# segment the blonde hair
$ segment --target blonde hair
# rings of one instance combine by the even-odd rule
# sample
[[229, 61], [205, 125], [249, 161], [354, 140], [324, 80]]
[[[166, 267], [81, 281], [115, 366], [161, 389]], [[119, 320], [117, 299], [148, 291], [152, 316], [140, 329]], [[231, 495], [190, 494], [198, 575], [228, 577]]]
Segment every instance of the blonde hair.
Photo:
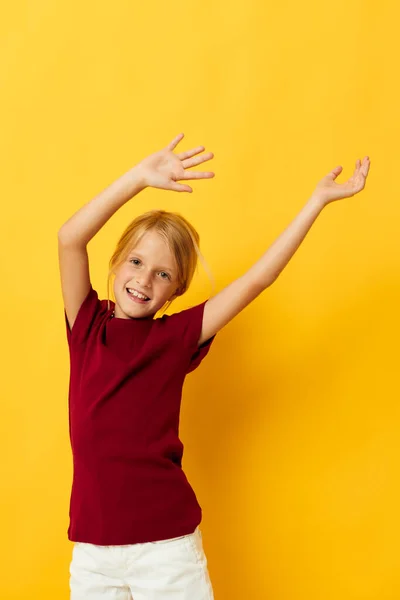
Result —
[[160, 234], [165, 239], [175, 258], [178, 270], [178, 288], [173, 297], [166, 303], [162, 312], [167, 310], [175, 298], [184, 294], [188, 289], [196, 270], [198, 258], [201, 261], [211, 280], [214, 290], [214, 280], [200, 251], [199, 246], [200, 239], [197, 231], [183, 216], [177, 213], [160, 210], [151, 210], [137, 217], [130, 223], [122, 234], [118, 242], [109, 262], [109, 269], [107, 281], [107, 289], [108, 311], [110, 307], [110, 280], [113, 274], [126, 259], [129, 253], [137, 244], [146, 232], [153, 230]]

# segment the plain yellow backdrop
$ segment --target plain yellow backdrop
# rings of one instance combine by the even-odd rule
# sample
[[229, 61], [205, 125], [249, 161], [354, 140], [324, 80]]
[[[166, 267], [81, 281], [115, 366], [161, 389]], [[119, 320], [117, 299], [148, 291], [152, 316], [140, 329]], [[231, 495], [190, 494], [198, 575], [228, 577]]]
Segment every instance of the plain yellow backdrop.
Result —
[[[339, 181], [349, 178], [357, 158], [370, 155], [371, 169], [365, 192], [327, 207], [280, 278], [218, 334], [208, 357], [185, 382], [180, 433], [185, 446], [184, 468], [203, 508], [202, 532], [216, 600], [260, 598], [271, 600], [396, 600], [400, 597], [399, 383], [398, 370], [400, 279], [398, 175], [400, 120], [398, 6], [397, 1], [278, 2], [210, 0], [201, 2], [92, 2], [33, 0], [3, 6], [0, 32], [2, 216], [1, 221], [2, 400], [1, 432], [1, 599], [67, 599], [72, 544], [67, 538], [72, 462], [68, 433], [68, 390], [69, 364], [57, 254], [57, 230], [73, 213], [143, 157], [163, 147], [182, 130], [186, 135], [178, 150], [202, 144], [214, 152], [215, 180], [195, 182], [193, 195], [148, 189], [121, 208], [89, 244], [92, 284], [105, 299], [108, 260], [123, 229], [138, 214], [155, 207], [181, 212], [200, 231], [202, 251], [220, 290], [254, 263], [306, 202], [316, 183], [338, 163], [345, 167]], [[172, 305], [170, 313], [200, 302], [211, 294], [211, 284], [201, 266], [189, 292]]]

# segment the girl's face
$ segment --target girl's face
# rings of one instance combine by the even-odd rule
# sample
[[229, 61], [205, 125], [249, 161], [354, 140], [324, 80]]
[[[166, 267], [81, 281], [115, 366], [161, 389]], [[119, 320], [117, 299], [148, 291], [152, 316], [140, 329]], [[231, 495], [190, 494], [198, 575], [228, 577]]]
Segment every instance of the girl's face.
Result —
[[[115, 308], [115, 317], [124, 319], [148, 317], [155, 314], [174, 294], [179, 287], [177, 278], [178, 272], [174, 256], [163, 238], [156, 231], [150, 230], [144, 234], [139, 243], [132, 250], [123, 264], [118, 268], [114, 282]], [[150, 299], [146, 300], [141, 296], [133, 295], [135, 292], [144, 295]], [[129, 287], [131, 293], [127, 292]]]

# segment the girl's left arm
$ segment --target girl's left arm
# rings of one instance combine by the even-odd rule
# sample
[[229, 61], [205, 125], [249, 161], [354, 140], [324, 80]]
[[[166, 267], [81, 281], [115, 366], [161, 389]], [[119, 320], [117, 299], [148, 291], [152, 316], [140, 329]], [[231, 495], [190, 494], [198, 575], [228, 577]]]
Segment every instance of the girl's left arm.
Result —
[[362, 162], [357, 159], [354, 173], [346, 183], [339, 184], [334, 181], [342, 171], [342, 166], [336, 167], [318, 183], [310, 199], [291, 223], [253, 266], [243, 275], [227, 286], [219, 293], [207, 301], [204, 308], [202, 330], [198, 345], [202, 344], [214, 335], [248, 305], [263, 291], [273, 283], [286, 266], [301, 244], [313, 224], [325, 206], [333, 201], [352, 196], [364, 189], [370, 165], [369, 157], [365, 157]]

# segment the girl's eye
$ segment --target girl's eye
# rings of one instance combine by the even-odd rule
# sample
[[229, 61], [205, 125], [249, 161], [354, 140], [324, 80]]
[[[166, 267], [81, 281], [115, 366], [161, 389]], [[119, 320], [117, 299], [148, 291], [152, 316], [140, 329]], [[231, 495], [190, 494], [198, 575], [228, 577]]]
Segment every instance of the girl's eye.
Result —
[[[166, 279], [170, 279], [170, 275], [168, 273], [164, 272], [160, 272], [161, 278]], [[138, 259], [130, 259], [130, 262], [137, 266], [139, 265], [141, 261]]]

